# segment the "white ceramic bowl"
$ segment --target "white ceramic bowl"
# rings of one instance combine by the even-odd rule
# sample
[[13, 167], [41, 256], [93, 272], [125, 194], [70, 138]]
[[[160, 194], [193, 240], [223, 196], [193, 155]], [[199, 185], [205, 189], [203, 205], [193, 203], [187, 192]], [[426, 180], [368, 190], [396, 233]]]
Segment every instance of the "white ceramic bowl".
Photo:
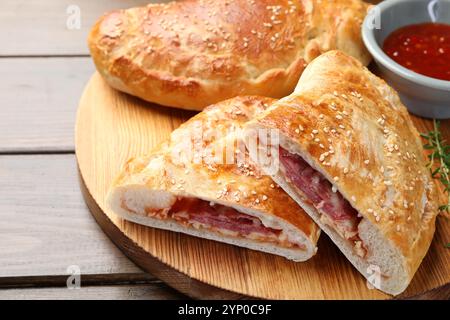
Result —
[[425, 76], [412, 71], [398, 64], [382, 51], [382, 46], [384, 41], [389, 34], [399, 28], [407, 25], [428, 22], [437, 22], [450, 24], [450, 0], [429, 1], [425, 0], [386, 0], [375, 6], [365, 19], [362, 28], [363, 41], [376, 62], [384, 79], [398, 91], [402, 101], [412, 113], [423, 117], [441, 119], [450, 118], [450, 81], [441, 80]]

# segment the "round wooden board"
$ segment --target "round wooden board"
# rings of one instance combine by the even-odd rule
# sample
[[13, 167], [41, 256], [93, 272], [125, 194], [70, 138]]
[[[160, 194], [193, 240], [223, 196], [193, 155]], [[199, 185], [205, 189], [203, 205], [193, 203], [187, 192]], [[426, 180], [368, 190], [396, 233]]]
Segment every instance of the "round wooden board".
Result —
[[[100, 225], [113, 241], [137, 264], [181, 292], [196, 298], [238, 298], [244, 296], [273, 299], [385, 299], [391, 297], [376, 290], [368, 289], [365, 279], [356, 271], [323, 232], [319, 242], [317, 255], [305, 263], [295, 263], [280, 257], [167, 231], [154, 229], [123, 220], [106, 209], [105, 196], [112, 181], [127, 159], [150, 152], [153, 146], [169, 136], [171, 132], [194, 113], [150, 104], [111, 89], [96, 72], [89, 82], [83, 94], [77, 115], [76, 130], [76, 153], [86, 202]], [[448, 240], [450, 225], [447, 219], [438, 218], [437, 232], [430, 250], [409, 287], [400, 297], [418, 296], [432, 292], [434, 297], [450, 298], [450, 250], [443, 247]]]

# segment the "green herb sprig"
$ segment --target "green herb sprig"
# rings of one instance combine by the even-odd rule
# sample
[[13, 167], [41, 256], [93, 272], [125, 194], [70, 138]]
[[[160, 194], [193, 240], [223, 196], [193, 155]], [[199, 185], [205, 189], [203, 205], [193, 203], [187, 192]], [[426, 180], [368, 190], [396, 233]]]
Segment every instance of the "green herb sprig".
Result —
[[434, 119], [433, 121], [434, 129], [426, 134], [421, 134], [422, 137], [428, 141], [424, 144], [424, 148], [431, 151], [428, 157], [430, 161], [428, 166], [431, 171], [432, 177], [440, 180], [444, 188], [444, 191], [447, 195], [447, 203], [440, 206], [439, 209], [444, 212], [450, 213], [450, 145], [446, 145], [442, 137], [440, 130], [440, 123]]

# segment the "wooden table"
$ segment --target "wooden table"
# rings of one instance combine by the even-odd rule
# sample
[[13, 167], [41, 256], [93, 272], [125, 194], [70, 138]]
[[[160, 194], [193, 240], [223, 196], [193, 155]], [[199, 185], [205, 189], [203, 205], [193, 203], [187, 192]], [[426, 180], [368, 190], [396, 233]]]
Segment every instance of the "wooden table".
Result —
[[[100, 229], [85, 204], [79, 188], [77, 167], [74, 152], [74, 124], [77, 106], [83, 87], [94, 71], [86, 43], [86, 36], [91, 25], [102, 13], [111, 9], [148, 3], [148, 0], [33, 0], [27, 1], [1, 0], [0, 8], [0, 103], [0, 299], [19, 298], [46, 298], [155, 299], [176, 299], [185, 297], [150, 275], [142, 271], [120, 252]], [[81, 272], [81, 289], [67, 290], [68, 267], [73, 265], [78, 266]], [[66, 26], [68, 17], [77, 10], [70, 7], [73, 3], [79, 7], [81, 16], [81, 29], [71, 29]]]
[[[136, 266], [117, 249], [100, 229], [87, 209], [80, 191], [74, 149], [74, 123], [77, 106], [83, 87], [94, 71], [86, 45], [86, 37], [90, 27], [98, 16], [109, 9], [129, 7], [150, 2], [146, 0], [34, 0], [25, 1], [1, 0], [0, 8], [0, 103], [0, 299], [19, 298], [36, 298], [155, 299], [176, 299], [185, 297]], [[79, 268], [81, 275], [81, 289], [68, 290], [66, 284], [71, 266]], [[81, 29], [70, 29], [67, 25], [68, 18], [80, 8]], [[71, 7], [75, 2], [78, 7]]]

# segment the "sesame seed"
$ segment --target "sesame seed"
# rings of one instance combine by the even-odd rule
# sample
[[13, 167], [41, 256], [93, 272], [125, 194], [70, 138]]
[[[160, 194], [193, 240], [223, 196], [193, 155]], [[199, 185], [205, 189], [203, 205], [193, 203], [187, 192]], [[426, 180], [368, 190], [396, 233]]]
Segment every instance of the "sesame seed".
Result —
[[375, 219], [378, 223], [379, 222], [381, 218], [379, 217], [381, 216], [376, 216]]
[[345, 174], [346, 174], [350, 171], [349, 170], [346, 166], [346, 169], [345, 167], [343, 171], [344, 173]]
[[269, 198], [265, 195], [263, 195], [262, 198], [263, 201], [265, 201]]
[[356, 201], [356, 197], [355, 196], [351, 196], [351, 200], [355, 202]]
[[370, 161], [367, 159], [365, 161], [364, 159], [364, 164], [368, 165]]
[[371, 208], [370, 208], [368, 209], [367, 210], [368, 213], [372, 213], [375, 211]]
[[270, 184], [271, 189], [272, 188], [275, 188], [274, 184]]
[[339, 178], [340, 177], [336, 176], [332, 179], [337, 182], [339, 179]]
[[388, 186], [392, 185], [392, 182], [388, 180], [386, 180], [385, 179], [384, 184]]

